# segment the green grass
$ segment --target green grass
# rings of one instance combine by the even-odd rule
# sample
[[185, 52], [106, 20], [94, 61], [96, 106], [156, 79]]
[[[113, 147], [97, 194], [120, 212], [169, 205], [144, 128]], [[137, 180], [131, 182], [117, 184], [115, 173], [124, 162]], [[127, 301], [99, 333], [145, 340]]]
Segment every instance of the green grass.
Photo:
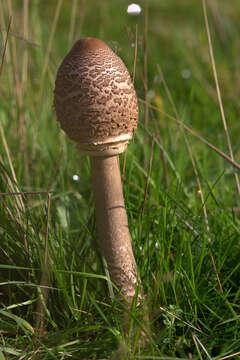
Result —
[[[12, 14], [12, 22], [2, 69], [0, 85], [0, 147], [0, 359], [106, 359], [111, 357], [128, 359], [236, 359], [240, 356], [239, 333], [240, 324], [239, 255], [240, 247], [239, 202], [233, 166], [185, 130], [185, 140], [180, 127], [166, 115], [177, 117], [225, 153], [229, 155], [215, 87], [201, 2], [183, 0], [149, 1], [148, 62], [148, 102], [155, 107], [149, 110], [149, 129], [144, 126], [143, 43], [144, 20], [144, 1], [139, 1], [143, 9], [142, 16], [130, 19], [126, 13], [127, 1], [91, 0], [78, 2], [75, 24], [71, 17], [73, 1], [16, 1], [0, 1], [1, 53], [3, 57], [9, 19]], [[150, 313], [150, 330], [145, 337], [150, 338], [146, 348], [140, 348], [137, 334], [131, 347], [123, 342], [122, 315], [123, 305], [109, 296], [109, 280], [98, 245], [94, 216], [94, 209], [89, 161], [60, 130], [55, 118], [53, 107], [53, 89], [57, 68], [73, 42], [79, 37], [92, 36], [101, 38], [117, 51], [133, 75], [135, 31], [138, 22], [138, 52], [135, 83], [139, 101], [140, 114], [139, 127], [127, 152], [125, 172], [123, 178], [125, 198], [134, 250]], [[239, 130], [239, 37], [238, 0], [212, 2], [217, 8], [208, 7], [208, 15], [219, 82], [235, 160], [240, 163]], [[48, 268], [50, 275], [44, 334], [38, 338], [35, 327], [37, 303], [43, 274], [48, 274]], [[133, 323], [138, 316], [138, 310], [133, 307], [130, 313]], [[181, 77], [184, 69], [191, 71], [188, 79]], [[167, 86], [161, 79], [158, 66], [160, 64]], [[139, 328], [144, 330], [146, 324], [140, 320]], [[23, 16], [24, 3], [29, 14]], [[73, 180], [74, 173], [80, 177], [78, 181]], [[124, 168], [124, 155], [120, 163]], [[21, 195], [8, 195], [19, 191]], [[203, 195], [201, 200], [199, 184]]]

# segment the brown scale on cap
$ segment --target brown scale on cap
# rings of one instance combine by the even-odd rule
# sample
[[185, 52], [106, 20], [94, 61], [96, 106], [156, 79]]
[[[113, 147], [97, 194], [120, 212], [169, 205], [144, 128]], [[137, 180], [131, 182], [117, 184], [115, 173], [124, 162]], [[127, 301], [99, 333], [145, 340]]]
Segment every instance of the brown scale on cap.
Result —
[[96, 156], [99, 149], [103, 153], [107, 148], [111, 147], [110, 155], [124, 151], [128, 142], [131, 138], [134, 131], [137, 127], [138, 113], [137, 97], [128, 71], [121, 59], [102, 41], [94, 38], [84, 38], [76, 42], [61, 64], [58, 71], [55, 85], [54, 98], [54, 104], [58, 120], [63, 130], [67, 133], [70, 138], [78, 143], [80, 149], [87, 153], [91, 153]]

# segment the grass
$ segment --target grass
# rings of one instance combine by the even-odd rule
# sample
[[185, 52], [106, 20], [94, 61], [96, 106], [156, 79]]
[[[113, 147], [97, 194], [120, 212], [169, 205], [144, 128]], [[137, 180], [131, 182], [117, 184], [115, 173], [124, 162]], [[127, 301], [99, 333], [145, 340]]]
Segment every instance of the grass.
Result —
[[[130, 19], [126, 13], [128, 2], [117, 0], [113, 1], [29, 1], [15, 2], [8, 0], [0, 3], [1, 43], [0, 130], [0, 287], [0, 359], [121, 359], [236, 359], [240, 357], [239, 334], [240, 311], [239, 268], [240, 233], [239, 220], [239, 197], [234, 166], [183, 127], [187, 126], [231, 158], [221, 117], [222, 109], [227, 122], [230, 142], [235, 162], [240, 163], [239, 133], [239, 41], [238, 1], [207, 1], [207, 11], [214, 57], [222, 102], [219, 108], [219, 95], [216, 90], [202, 3], [149, 0], [148, 35], [144, 15]], [[139, 99], [140, 117], [139, 127], [125, 157], [121, 155], [125, 199], [135, 255], [147, 299], [150, 315], [149, 345], [143, 349], [139, 348], [137, 333], [131, 348], [124, 341], [121, 319], [122, 304], [109, 296], [109, 278], [98, 245], [95, 224], [89, 160], [79, 152], [60, 130], [53, 111], [53, 92], [56, 70], [75, 39], [86, 36], [95, 36], [101, 38], [117, 51], [127, 65], [131, 74], [135, 74], [135, 84]], [[136, 42], [136, 23], [138, 27], [137, 61], [134, 66], [134, 48], [130, 45]], [[36, 317], [37, 304], [42, 309], [43, 319], [40, 326]], [[130, 315], [134, 322], [139, 315], [133, 305]], [[47, 300], [44, 307], [41, 301], [45, 296]], [[148, 116], [144, 107], [148, 101]], [[140, 328], [145, 329], [145, 324], [140, 321]], [[148, 92], [144, 86], [144, 78], [147, 83]], [[140, 1], [143, 10], [146, 2]]]

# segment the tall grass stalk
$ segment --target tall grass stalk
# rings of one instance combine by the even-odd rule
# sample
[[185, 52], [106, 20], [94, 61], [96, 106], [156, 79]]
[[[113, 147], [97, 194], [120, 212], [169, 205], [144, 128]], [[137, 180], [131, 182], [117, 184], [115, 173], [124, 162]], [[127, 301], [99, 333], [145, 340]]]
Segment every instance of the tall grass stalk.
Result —
[[77, 16], [76, 16], [78, 12], [77, 11], [77, 6], [78, 2], [77, 0], [73, 0], [72, 3], [72, 7], [70, 23], [69, 33], [68, 42], [68, 48], [70, 49], [72, 45], [74, 37], [75, 29], [75, 27]]
[[[146, 129], [148, 129], [149, 117], [148, 96], [148, 23], [149, 19], [148, 10], [149, 5], [148, 0], [145, 0], [144, 24], [143, 37], [143, 58], [144, 56], [143, 65], [143, 76], [144, 96], [145, 101], [144, 114], [144, 122]], [[147, 145], [148, 143], [148, 137], [146, 134], [145, 141]]]
[[61, 10], [63, 4], [63, 0], [58, 0], [57, 2], [57, 6], [56, 8], [54, 17], [51, 28], [48, 42], [44, 60], [43, 63], [43, 67], [42, 69], [39, 89], [39, 99], [40, 105], [42, 102], [42, 97], [44, 89], [44, 82], [46, 73], [48, 69], [48, 65], [51, 51], [53, 46], [54, 37], [56, 32], [57, 25], [58, 23]]
[[43, 336], [46, 330], [45, 326], [46, 320], [45, 322], [46, 315], [45, 310], [48, 305], [49, 291], [51, 284], [51, 260], [49, 250], [49, 228], [50, 214], [51, 194], [49, 191], [47, 194], [47, 204], [46, 229], [46, 233], [44, 241], [44, 258], [43, 262], [42, 271], [39, 287], [39, 295], [36, 308], [36, 314], [35, 327], [36, 331], [39, 336]]
[[[223, 125], [226, 138], [227, 142], [228, 149], [231, 159], [234, 160], [234, 158], [232, 148], [231, 141], [226, 120], [225, 115], [222, 99], [219, 83], [217, 73], [215, 61], [213, 51], [211, 36], [210, 32], [208, 19], [206, 5], [206, 0], [202, 0], [202, 4], [203, 8], [204, 18], [206, 29], [208, 41], [210, 58], [214, 77], [216, 88], [218, 101]], [[238, 173], [235, 170], [234, 174], [238, 193], [240, 196], [240, 185]]]

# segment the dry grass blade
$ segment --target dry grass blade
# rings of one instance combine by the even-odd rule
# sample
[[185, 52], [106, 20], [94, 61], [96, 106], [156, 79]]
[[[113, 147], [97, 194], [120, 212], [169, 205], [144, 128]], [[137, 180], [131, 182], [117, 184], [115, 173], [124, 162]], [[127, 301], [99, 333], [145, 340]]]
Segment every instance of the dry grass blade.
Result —
[[40, 336], [44, 335], [45, 329], [45, 316], [48, 300], [49, 292], [49, 288], [51, 283], [50, 276], [51, 270], [51, 266], [48, 247], [49, 231], [50, 209], [51, 199], [51, 195], [48, 191], [47, 198], [47, 218], [46, 231], [44, 249], [44, 260], [40, 282], [39, 293], [36, 310], [36, 316], [35, 325], [37, 334]]
[[[14, 37], [11, 37], [10, 39], [12, 58], [12, 65], [15, 84], [15, 89], [16, 93], [17, 101], [19, 108], [22, 108], [23, 104], [22, 94], [21, 90], [21, 86], [20, 82], [18, 69], [19, 65], [16, 42]], [[11, 0], [7, 0], [7, 9], [9, 14], [11, 14], [13, 13], [12, 2]], [[22, 125], [22, 120], [20, 117], [20, 129]], [[14, 20], [12, 25], [14, 26]]]
[[[18, 48], [14, 37], [11, 37], [11, 41], [12, 63], [15, 86], [12, 88], [15, 90], [18, 109], [18, 114], [14, 115], [17, 116], [19, 121], [19, 127], [21, 147], [21, 151], [23, 152], [24, 160], [24, 173], [26, 184], [29, 188], [30, 186], [29, 161], [27, 146], [27, 126], [25, 117], [23, 114], [24, 95], [23, 90], [22, 84], [20, 80], [20, 73], [19, 68], [20, 66]], [[13, 13], [12, 0], [7, 0], [7, 8], [9, 13], [11, 14]]]
[[209, 0], [209, 6], [211, 9], [216, 26], [218, 32], [221, 40], [223, 44], [226, 44], [227, 39], [226, 35], [221, 19], [219, 12], [218, 5], [216, 2], [216, 0]]
[[9, 21], [8, 25], [6, 37], [5, 41], [4, 46], [2, 57], [0, 68], [0, 77], [1, 77], [3, 69], [4, 62], [7, 46], [9, 34], [12, 21], [12, 17], [11, 15]]
[[[132, 80], [132, 81], [134, 85], [136, 70], [137, 57], [138, 47], [138, 25], [136, 24], [135, 42], [134, 55], [133, 73]], [[127, 158], [127, 149], [124, 154], [123, 165], [122, 176], [123, 180], [125, 178], [125, 174]]]
[[[168, 118], [174, 121], [179, 124], [180, 122], [184, 128], [185, 129], [195, 137], [197, 138], [203, 143], [213, 150], [220, 156], [225, 160], [230, 163], [233, 167], [239, 170], [240, 170], [240, 164], [239, 164], [234, 160], [230, 157], [224, 153], [218, 148], [209, 142], [200, 135], [197, 132], [186, 125], [181, 121], [170, 115], [161, 110], [157, 107], [148, 103], [148, 106], [153, 109], [163, 114]], [[145, 104], [146, 102], [145, 100], [141, 99], [139, 99], [139, 101]]]
[[[24, 0], [23, 5], [23, 36], [24, 38], [28, 38], [29, 32], [29, 0]], [[28, 51], [25, 47], [24, 50], [23, 54], [22, 71], [22, 87], [23, 89], [27, 82], [28, 70]]]
[[208, 352], [202, 343], [195, 334], [192, 334], [193, 340], [197, 340], [196, 341], [201, 347], [206, 355], [208, 359], [212, 359]]
[[224, 360], [228, 359], [233, 358], [236, 356], [239, 356], [240, 355], [240, 351], [235, 353], [219, 358], [218, 360]]
[[148, 172], [146, 182], [144, 198], [141, 214], [141, 219], [143, 218], [146, 204], [147, 199], [149, 191], [149, 186], [151, 173], [152, 167], [153, 154], [154, 148], [154, 136], [152, 136], [152, 140], [150, 156], [149, 163]]
[[163, 166], [164, 177], [165, 181], [166, 187], [169, 193], [170, 193], [170, 183], [168, 169], [167, 163], [167, 159], [165, 153], [162, 149], [163, 149], [163, 141], [161, 136], [160, 133], [158, 133], [157, 138], [161, 146], [161, 155]]
[[135, 41], [134, 56], [134, 61], [133, 74], [133, 78], [132, 80], [134, 85], [135, 80], [136, 70], [137, 55], [138, 47], [138, 24], [136, 24], [135, 37]]
[[198, 332], [202, 334], [204, 334], [204, 332], [200, 329], [189, 323], [183, 320], [178, 316], [172, 312], [161, 306], [160, 305], [159, 309], [168, 314], [172, 317], [180, 321], [191, 328]]
[[21, 224], [18, 217], [18, 221], [12, 212], [11, 211], [6, 202], [1, 198], [1, 193], [0, 196], [0, 200], [1, 202], [4, 206], [4, 208], [7, 213], [9, 217], [12, 221], [17, 223], [18, 225], [22, 226], [22, 222]]
[[161, 151], [161, 157], [163, 165], [163, 170], [166, 187], [169, 193], [170, 193], [170, 184], [168, 170], [166, 155], [166, 151], [163, 150], [164, 146], [163, 141], [161, 134], [161, 132], [159, 126], [158, 121], [156, 121], [153, 111], [153, 110], [150, 106], [151, 117], [153, 120], [156, 130], [157, 135], [156, 137], [160, 145]]
[[[147, 100], [148, 94], [148, 0], [145, 0], [145, 9], [144, 24], [143, 45], [144, 57], [143, 72], [144, 92], [145, 103], [144, 112], [144, 122], [146, 129], [148, 129], [149, 115], [149, 108]], [[147, 133], [145, 139], [146, 144], [148, 144], [148, 138]], [[144, 164], [145, 168], [146, 164]]]
[[77, 6], [77, 0], [73, 0], [72, 5], [71, 18], [70, 22], [70, 26], [68, 40], [68, 48], [70, 48], [73, 41], [74, 35], [74, 31], [76, 22]]
[[59, 0], [57, 5], [53, 21], [48, 43], [43, 67], [41, 77], [40, 87], [39, 96], [40, 101], [43, 93], [44, 83], [45, 74], [46, 74], [49, 62], [49, 57], [52, 47], [57, 25], [59, 18], [61, 9], [63, 2], [63, 0]]
[[76, 36], [80, 36], [82, 32], [82, 27], [87, 6], [86, 8], [87, 3], [86, 5], [86, 0], [82, 0], [80, 5], [80, 9], [78, 13], [78, 24], [76, 32]]
[[18, 195], [16, 196], [29, 195], [38, 195], [51, 193], [54, 191], [35, 191], [31, 192], [0, 192], [0, 196], [14, 196]]
[[198, 355], [199, 355], [199, 359], [202, 360], [203, 360], [203, 358], [200, 351], [198, 344], [198, 343], [195, 336], [193, 335], [195, 334], [192, 334], [192, 338], [196, 347]]
[[[9, 35], [15, 37], [15, 38], [24, 42], [29, 45], [36, 47], [41, 48], [41, 46], [33, 41], [29, 39], [23, 37], [11, 31], [9, 31]], [[8, 32], [8, 29], [0, 27], [0, 31], [7, 32]]]
[[[4, 169], [1, 171], [10, 190], [10, 193], [19, 193], [19, 197], [14, 196], [14, 198], [13, 205], [16, 212], [14, 215], [12, 212], [9, 208], [7, 204], [3, 199], [4, 194], [10, 194], [8, 193], [0, 193], [0, 200], [3, 204], [5, 209], [9, 215], [9, 216], [12, 220], [12, 221], [16, 222], [24, 232], [23, 236], [24, 242], [25, 247], [28, 254], [28, 245], [25, 231], [25, 227], [24, 222], [22, 218], [21, 213], [25, 211], [25, 207], [23, 201], [21, 192], [16, 192], [16, 187], [18, 191], [18, 185], [14, 182], [12, 180], [8, 174]], [[1, 156], [0, 157], [0, 163], [4, 164], [3, 163]], [[1, 130], [1, 124], [0, 126], [0, 132]], [[15, 172], [13, 172], [14, 174], [15, 176]]]
[[[214, 77], [216, 87], [217, 95], [219, 106], [220, 111], [224, 129], [226, 138], [227, 140], [228, 149], [231, 159], [234, 160], [230, 137], [229, 134], [223, 106], [221, 93], [219, 85], [214, 56], [213, 52], [213, 48], [211, 38], [208, 19], [207, 14], [206, 4], [206, 0], [202, 0], [202, 4], [203, 8], [204, 18], [208, 41], [210, 58]], [[235, 172], [235, 177], [238, 194], [240, 195], [240, 184], [237, 172]]]
[[[9, 187], [11, 190], [11, 192], [14, 192], [16, 186], [18, 191], [18, 184], [16, 176], [12, 162], [10, 154], [10, 151], [8, 147], [4, 132], [2, 125], [0, 123], [0, 132], [2, 139], [3, 144], [8, 160], [13, 180], [14, 180], [15, 184], [13, 183], [9, 177], [8, 175], [7, 178], [7, 179]], [[21, 195], [16, 201], [17, 204], [16, 209], [17, 212], [19, 217], [19, 221], [21, 219], [21, 215], [20, 214], [19, 209], [24, 210], [25, 210], [23, 200]], [[2, 161], [1, 159], [0, 157], [0, 161]]]

